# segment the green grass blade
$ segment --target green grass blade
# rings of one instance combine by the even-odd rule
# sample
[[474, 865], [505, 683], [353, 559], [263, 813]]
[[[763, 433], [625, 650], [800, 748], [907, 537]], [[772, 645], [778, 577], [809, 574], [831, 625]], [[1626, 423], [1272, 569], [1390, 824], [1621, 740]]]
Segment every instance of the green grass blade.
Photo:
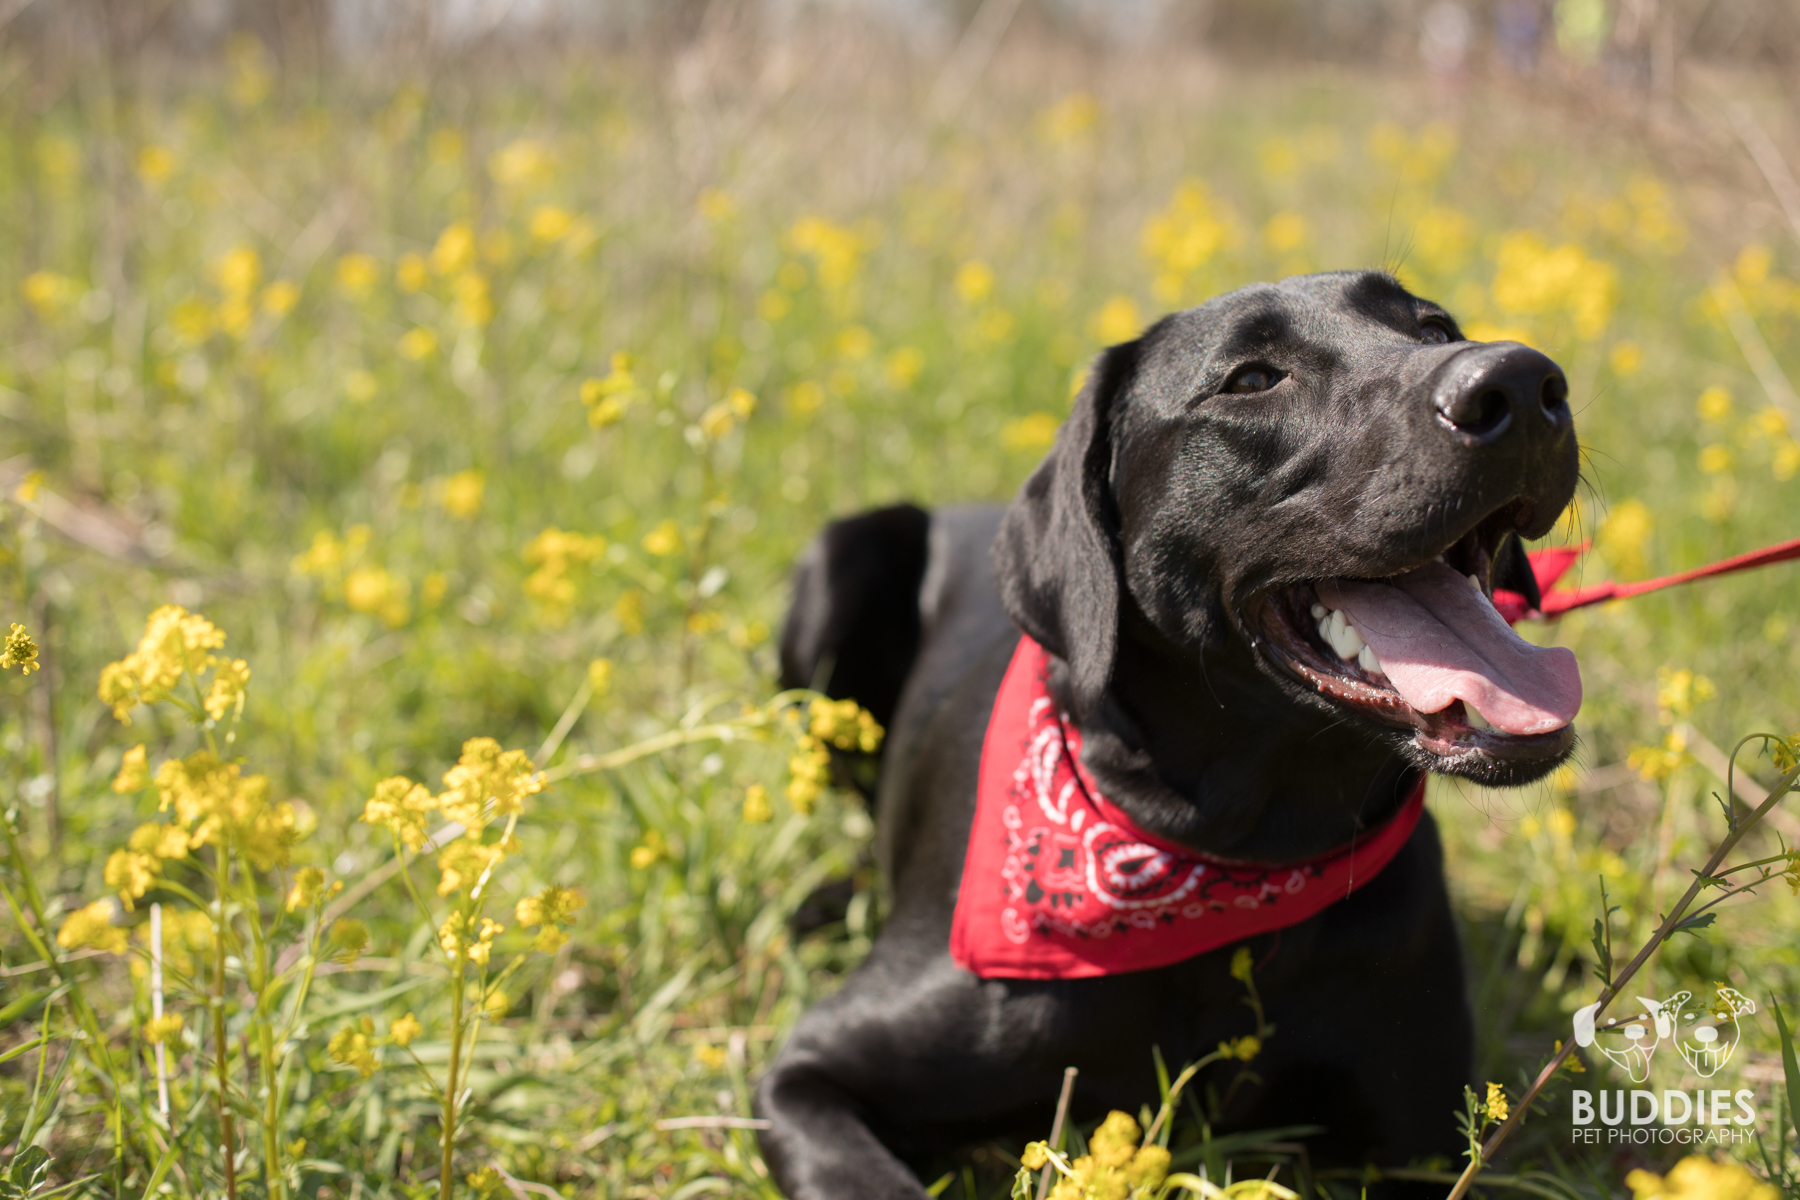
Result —
[[1771, 998], [1771, 1004], [1777, 1024], [1785, 1081], [1789, 1121], [1796, 1133], [1800, 1136], [1800, 1063], [1797, 1059], [1794, 1038], [1787, 1025], [1779, 1004]]

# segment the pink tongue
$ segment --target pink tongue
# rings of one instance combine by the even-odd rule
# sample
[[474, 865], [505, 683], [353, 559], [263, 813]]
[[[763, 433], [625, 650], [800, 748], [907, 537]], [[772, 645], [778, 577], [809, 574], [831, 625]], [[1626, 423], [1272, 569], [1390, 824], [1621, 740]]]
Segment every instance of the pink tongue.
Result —
[[1323, 604], [1342, 610], [1366, 643], [1374, 650], [1389, 681], [1416, 711], [1437, 713], [1459, 698], [1502, 732], [1524, 735], [1545, 733], [1568, 725], [1581, 705], [1582, 687], [1575, 655], [1567, 648], [1538, 648], [1519, 637], [1470, 579], [1440, 561], [1382, 582], [1326, 580], [1316, 587]]

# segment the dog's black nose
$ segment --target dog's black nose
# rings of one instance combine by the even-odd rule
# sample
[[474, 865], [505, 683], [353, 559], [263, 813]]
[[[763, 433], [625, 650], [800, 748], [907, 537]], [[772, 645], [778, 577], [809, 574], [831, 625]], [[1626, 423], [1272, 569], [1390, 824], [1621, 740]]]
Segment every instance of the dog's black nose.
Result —
[[1432, 402], [1439, 419], [1466, 441], [1478, 444], [1493, 442], [1516, 430], [1525, 430], [1535, 424], [1540, 432], [1565, 429], [1571, 422], [1566, 378], [1558, 365], [1544, 354], [1518, 343], [1492, 343], [1458, 354], [1433, 391]]

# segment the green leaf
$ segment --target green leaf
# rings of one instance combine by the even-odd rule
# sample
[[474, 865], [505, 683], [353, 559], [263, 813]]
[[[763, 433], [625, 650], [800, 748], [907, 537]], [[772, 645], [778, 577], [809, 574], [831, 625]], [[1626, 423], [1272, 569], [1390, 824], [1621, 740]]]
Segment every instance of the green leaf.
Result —
[[1711, 912], [1685, 918], [1678, 922], [1671, 930], [1669, 936], [1679, 933], [1689, 933], [1698, 936], [1702, 930], [1712, 925], [1717, 915]]
[[1800, 1063], [1796, 1057], [1795, 1040], [1787, 1025], [1778, 1003], [1771, 996], [1771, 1004], [1778, 1028], [1788, 1104], [1789, 1121], [1795, 1128], [1796, 1134], [1800, 1136]]
[[12, 1200], [28, 1196], [40, 1186], [48, 1172], [51, 1162], [51, 1155], [42, 1146], [32, 1145], [19, 1152], [9, 1165], [4, 1177], [0, 1177], [0, 1195]]
[[62, 989], [57, 987], [47, 988], [18, 997], [0, 1008], [0, 1029], [4, 1029], [14, 1021], [19, 1019], [43, 1001]]

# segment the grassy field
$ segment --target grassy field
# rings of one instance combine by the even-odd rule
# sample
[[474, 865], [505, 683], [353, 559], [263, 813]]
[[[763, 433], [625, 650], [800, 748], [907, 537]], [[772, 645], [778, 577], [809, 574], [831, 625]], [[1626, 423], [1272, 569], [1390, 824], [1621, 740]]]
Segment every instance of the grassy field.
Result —
[[[870, 38], [820, 36], [751, 53], [708, 42], [671, 60], [539, 52], [418, 72], [284, 73], [259, 42], [238, 39], [202, 70], [56, 72], [0, 55], [0, 345], [0, 614], [41, 643], [40, 672], [0, 680], [0, 780], [16, 836], [0, 869], [13, 908], [0, 945], [0, 1173], [50, 1154], [46, 1188], [88, 1195], [408, 1195], [773, 1196], [748, 1131], [657, 1122], [748, 1115], [747, 1086], [793, 1019], [866, 951], [881, 905], [865, 870], [846, 922], [795, 941], [786, 918], [815, 885], [859, 870], [872, 826], [855, 798], [807, 782], [842, 717], [774, 705], [774, 646], [788, 562], [826, 518], [873, 503], [1005, 500], [1049, 444], [1090, 354], [1162, 313], [1243, 283], [1316, 269], [1386, 264], [1484, 337], [1519, 336], [1558, 357], [1572, 380], [1589, 481], [1559, 540], [1596, 540], [1583, 579], [1657, 575], [1800, 534], [1800, 418], [1775, 376], [1800, 374], [1800, 252], [1724, 123], [1703, 105], [1654, 117], [1586, 82], [1496, 80], [1462, 91], [1346, 73], [1252, 72], [1184, 58], [1121, 61], [1051, 44], [1004, 53], [954, 120], [929, 112], [930, 72]], [[1724, 832], [1717, 746], [1800, 726], [1797, 568], [1783, 567], [1586, 612], [1530, 634], [1576, 648], [1587, 680], [1579, 767], [1517, 794], [1436, 787], [1478, 1003], [1481, 1076], [1519, 1094], [1595, 990], [1591, 933], [1607, 887], [1615, 945], [1636, 947]], [[1663, 951], [1638, 986], [1648, 996], [1723, 983], [1800, 1008], [1800, 902], [1780, 879]], [[1539, 1195], [1618, 1195], [1631, 1167], [1667, 1168], [1680, 1150], [1571, 1148], [1563, 1083], [1495, 1169], [1547, 1171]], [[1776, 1126], [1780, 1071], [1772, 1020], [1758, 1017], [1728, 1072]], [[1006, 1146], [948, 1184], [947, 1195], [1006, 1195]], [[165, 1015], [153, 1016], [150, 904], [161, 911]], [[452, 1180], [440, 1180], [447, 1076], [458, 1142]], [[528, 754], [553, 782], [537, 793], [499, 748]]]

